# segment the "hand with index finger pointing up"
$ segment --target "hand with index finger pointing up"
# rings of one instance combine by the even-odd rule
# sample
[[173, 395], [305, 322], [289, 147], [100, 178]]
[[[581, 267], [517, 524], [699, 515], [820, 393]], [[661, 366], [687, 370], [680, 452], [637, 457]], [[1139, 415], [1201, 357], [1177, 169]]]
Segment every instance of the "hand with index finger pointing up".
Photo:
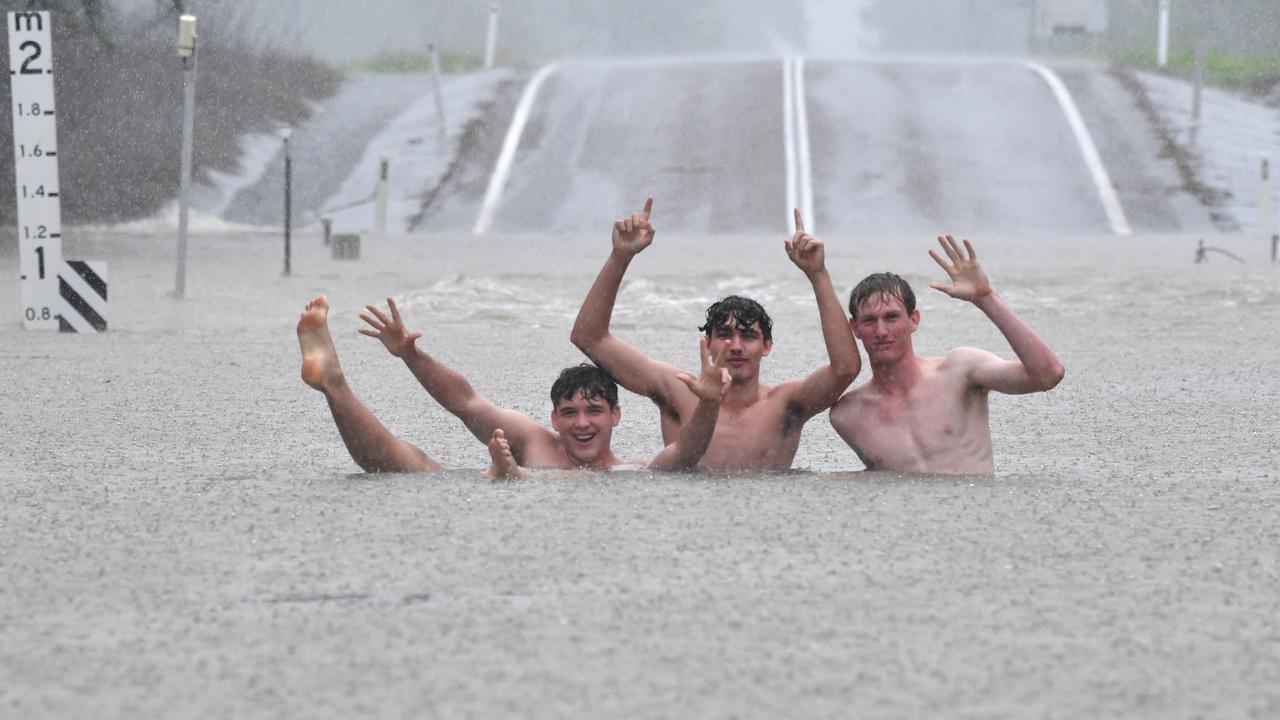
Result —
[[630, 257], [636, 255], [650, 245], [656, 232], [649, 219], [653, 205], [653, 198], [648, 196], [642, 211], [616, 221], [613, 228], [612, 243], [614, 251]]
[[788, 240], [784, 241], [784, 246], [790, 260], [808, 276], [825, 269], [825, 256], [824, 245], [821, 241], [805, 232], [803, 218], [799, 209], [794, 209], [794, 214], [796, 229], [794, 236]]

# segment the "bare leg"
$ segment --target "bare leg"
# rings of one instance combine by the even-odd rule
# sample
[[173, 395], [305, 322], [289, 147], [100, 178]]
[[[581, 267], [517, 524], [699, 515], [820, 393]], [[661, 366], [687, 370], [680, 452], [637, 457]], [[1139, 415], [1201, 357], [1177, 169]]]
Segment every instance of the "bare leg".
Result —
[[491, 439], [488, 444], [492, 465], [485, 471], [484, 476], [495, 479], [519, 479], [531, 477], [533, 473], [526, 469], [519, 466], [514, 458], [502, 429], [495, 429]]
[[414, 472], [440, 469], [440, 465], [415, 446], [396, 437], [359, 401], [346, 383], [327, 325], [328, 304], [323, 295], [308, 303], [299, 320], [297, 332], [302, 352], [302, 379], [310, 386], [324, 393], [341, 436], [353, 460], [367, 472]]

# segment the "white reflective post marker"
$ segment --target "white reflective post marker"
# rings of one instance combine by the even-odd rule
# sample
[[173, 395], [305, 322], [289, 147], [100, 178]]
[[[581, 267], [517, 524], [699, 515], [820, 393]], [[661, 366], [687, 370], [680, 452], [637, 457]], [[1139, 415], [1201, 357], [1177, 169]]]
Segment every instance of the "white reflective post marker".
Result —
[[486, 41], [484, 60], [484, 67], [488, 69], [493, 67], [496, 48], [499, 8], [497, 2], [492, 2], [489, 7], [489, 14]]
[[10, 63], [17, 212], [23, 323], [26, 329], [58, 330], [59, 292], [58, 275], [62, 262], [60, 205], [50, 16], [49, 12], [9, 12], [7, 16]]
[[1157, 50], [1157, 63], [1159, 67], [1166, 67], [1168, 62], [1169, 18], [1171, 0], [1160, 0], [1159, 4], [1158, 27]]
[[1270, 169], [1270, 154], [1262, 153], [1260, 159], [1260, 186], [1258, 206], [1258, 230], [1265, 244], [1269, 244], [1275, 232], [1275, 210], [1273, 204], [1273, 182]]
[[379, 174], [376, 187], [375, 208], [375, 233], [379, 236], [385, 235], [386, 231], [389, 194], [389, 157], [380, 155]]
[[445, 109], [442, 93], [441, 72], [437, 47], [435, 43], [430, 43], [428, 48], [430, 61], [432, 69], [433, 92], [439, 120], [439, 134], [444, 137], [447, 133]]
[[194, 102], [197, 65], [196, 30], [196, 17], [183, 14], [179, 19], [178, 53], [183, 62], [183, 80], [184, 100], [183, 113], [178, 228], [177, 265], [174, 295], [179, 298], [184, 298], [188, 239], [188, 220], [192, 172]]

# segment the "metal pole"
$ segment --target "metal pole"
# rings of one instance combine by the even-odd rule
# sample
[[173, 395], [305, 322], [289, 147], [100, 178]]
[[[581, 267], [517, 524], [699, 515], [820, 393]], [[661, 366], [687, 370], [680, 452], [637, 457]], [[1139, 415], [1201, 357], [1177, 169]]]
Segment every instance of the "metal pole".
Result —
[[436, 43], [429, 43], [429, 55], [432, 68], [433, 92], [438, 113], [439, 127], [439, 133], [442, 137], [447, 134], [445, 109], [442, 92], [442, 87], [440, 73], [440, 65]]
[[325, 246], [330, 246], [332, 241], [332, 218], [322, 216], [321, 221], [323, 233], [323, 242]]
[[284, 268], [283, 273], [286, 277], [291, 274], [291, 164], [290, 131], [286, 130], [283, 139], [284, 163]]
[[499, 7], [497, 2], [492, 2], [489, 7], [489, 16], [484, 61], [484, 67], [488, 69], [493, 67], [496, 45]]
[[179, 18], [179, 51], [183, 64], [183, 84], [184, 100], [182, 130], [178, 232], [177, 265], [174, 295], [178, 298], [184, 298], [188, 245], [188, 222], [192, 172], [194, 109], [198, 57], [195, 32], [196, 18], [187, 14]]
[[1168, 62], [1169, 19], [1171, 0], [1160, 0], [1159, 4], [1158, 23], [1157, 54], [1157, 63], [1159, 67], [1166, 67]]

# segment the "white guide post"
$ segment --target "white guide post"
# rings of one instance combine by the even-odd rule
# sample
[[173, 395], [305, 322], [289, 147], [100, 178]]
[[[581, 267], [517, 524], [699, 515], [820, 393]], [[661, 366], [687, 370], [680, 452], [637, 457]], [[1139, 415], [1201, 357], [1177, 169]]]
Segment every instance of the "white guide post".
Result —
[[493, 67], [496, 47], [499, 8], [497, 2], [492, 2], [489, 6], [489, 14], [486, 41], [484, 60], [484, 67], [488, 69]]
[[1166, 67], [1168, 62], [1169, 20], [1169, 16], [1171, 0], [1160, 0], [1159, 5], [1158, 27], [1157, 50], [1157, 63], [1159, 67]]
[[1270, 169], [1270, 154], [1262, 153], [1260, 157], [1260, 185], [1258, 205], [1258, 230], [1264, 242], [1264, 247], [1269, 245], [1272, 237], [1276, 233], [1275, 226], [1276, 214], [1273, 205], [1273, 182]]
[[379, 174], [376, 187], [375, 204], [375, 235], [382, 236], [386, 234], [389, 194], [389, 157], [384, 155], [380, 157]]
[[57, 276], [62, 264], [61, 224], [50, 15], [46, 12], [9, 12], [7, 16], [14, 139], [15, 174], [23, 324], [26, 329], [58, 330], [59, 286]]
[[447, 133], [445, 109], [442, 92], [441, 70], [437, 47], [436, 43], [429, 43], [428, 49], [432, 72], [433, 93], [438, 115], [439, 127], [439, 134], [444, 137]]

